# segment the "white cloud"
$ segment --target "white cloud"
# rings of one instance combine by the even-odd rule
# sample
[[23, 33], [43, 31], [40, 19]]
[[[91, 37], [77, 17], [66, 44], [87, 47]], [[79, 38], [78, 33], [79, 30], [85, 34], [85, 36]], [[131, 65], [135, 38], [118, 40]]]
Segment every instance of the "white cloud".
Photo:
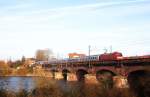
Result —
[[[64, 17], [71, 15], [76, 14], [84, 16], [87, 14], [99, 15], [102, 17], [100, 18], [115, 16], [125, 16], [129, 14], [133, 14], [140, 13], [145, 11], [149, 11], [150, 7], [150, 6], [146, 6], [142, 5], [142, 6], [135, 5], [135, 7], [123, 7], [123, 9], [120, 9], [120, 7], [118, 7], [114, 9], [110, 6], [116, 5], [125, 4], [125, 5], [132, 4], [139, 2], [145, 2], [148, 0], [133, 0], [135, 1], [130, 1], [114, 2], [100, 3], [92, 4], [88, 4], [76, 6], [72, 6], [59, 8], [48, 9], [34, 10], [29, 10], [26, 12], [15, 12], [19, 14], [13, 15], [8, 15], [0, 16], [0, 23], [2, 26], [2, 27], [6, 26], [5, 27], [15, 28], [13, 27], [17, 25], [22, 26], [28, 26], [28, 25], [32, 27], [33, 25], [38, 26], [42, 26], [43, 23], [45, 27], [46, 25], [44, 24], [50, 24], [50, 22], [55, 24], [58, 20], [59, 22], [59, 18]], [[29, 5], [25, 4], [27, 5], [23, 5], [12, 7], [7, 8], [7, 10], [12, 8], [15, 9], [15, 8], [17, 9], [22, 6], [22, 8], [28, 7]], [[108, 9], [101, 10], [104, 8], [102, 7], [107, 8], [108, 6]], [[58, 19], [54, 21], [53, 20], [53, 19]], [[109, 7], [109, 6], [112, 8], [111, 10]], [[101, 11], [98, 11], [99, 10]], [[58, 24], [57, 25], [58, 27]]]
[[[133, 1], [111, 2], [103, 3], [89, 4], [74, 6], [63, 7], [59, 8], [45, 9], [37, 10], [33, 9], [29, 10], [28, 9], [24, 12], [16, 10], [12, 15], [8, 10], [14, 10], [19, 8], [26, 9], [29, 5], [18, 6], [6, 8], [1, 9], [0, 11], [6, 11], [6, 14], [1, 12], [0, 19], [0, 28], [1, 40], [0, 44], [5, 45], [5, 44], [10, 45], [13, 51], [18, 50], [18, 48], [23, 48], [23, 50], [27, 52], [26, 49], [32, 49], [28, 51], [33, 53], [33, 49], [44, 48], [49, 47], [53, 47], [54, 50], [61, 52], [74, 51], [81, 48], [80, 52], [88, 48], [85, 47], [90, 44], [99, 45], [99, 48], [102, 49], [106, 46], [111, 45], [116, 45], [115, 49], [118, 45], [121, 47], [121, 42], [126, 44], [138, 40], [138, 37], [147, 39], [146, 35], [139, 34], [137, 31], [144, 31], [144, 29], [149, 30], [148, 27], [149, 23], [146, 23], [140, 27], [138, 26], [135, 27], [131, 26], [127, 20], [127, 24], [122, 24], [116, 23], [119, 16], [121, 18], [128, 15], [132, 15], [149, 12], [150, 7], [149, 4], [141, 3], [149, 0], [135, 0]], [[97, 26], [95, 31], [93, 31], [92, 25]], [[71, 18], [69, 22], [68, 17], [72, 17]], [[128, 6], [129, 4], [134, 5], [132, 6]], [[131, 40], [125, 41], [130, 38]], [[130, 34], [131, 31], [134, 34]], [[135, 38], [135, 32], [137, 32]], [[7, 49], [10, 48], [6, 46]], [[132, 40], [132, 36], [134, 39]], [[124, 5], [126, 6], [119, 6]], [[136, 29], [134, 28], [139, 27]], [[138, 47], [140, 46], [135, 46]]]
[[[14, 16], [18, 15], [17, 16], [16, 18], [18, 18], [18, 16], [28, 16], [26, 17], [30, 16], [34, 16], [33, 15], [38, 17], [43, 16], [43, 18], [46, 14], [46, 16], [49, 15], [49, 17], [59, 17], [70, 14], [73, 14], [86, 12], [98, 10], [105, 8], [113, 7], [114, 6], [125, 5], [137, 3], [140, 3], [148, 1], [149, 0], [133, 0], [131, 1], [124, 1], [106, 2], [100, 3], [90, 4], [86, 4], [75, 6], [70, 6], [58, 8], [44, 9], [39, 10], [38, 8], [38, 10], [34, 9], [32, 9], [31, 4], [26, 4], [13, 6], [1, 8], [0, 12], [1, 11], [5, 11], [5, 13], [8, 13], [6, 12], [10, 10], [14, 10], [16, 9], [16, 13], [18, 13]], [[17, 11], [17, 9], [25, 9], [27, 10], [25, 12], [19, 11]], [[26, 9], [27, 7], [29, 9]], [[30, 8], [31, 6], [31, 10]]]

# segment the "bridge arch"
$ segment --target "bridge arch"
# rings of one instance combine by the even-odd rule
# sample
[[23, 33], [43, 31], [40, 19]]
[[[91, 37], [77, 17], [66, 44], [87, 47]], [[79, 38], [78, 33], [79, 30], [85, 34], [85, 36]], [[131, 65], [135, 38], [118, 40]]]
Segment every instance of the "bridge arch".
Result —
[[56, 70], [58, 69], [51, 69], [50, 71], [52, 74], [52, 78], [55, 79], [55, 73], [60, 71]]
[[77, 80], [81, 82], [84, 82], [85, 80], [85, 75], [88, 74], [87, 70], [83, 69], [78, 69], [76, 72]]
[[54, 72], [60, 72], [56, 69], [52, 69], [49, 71]]
[[116, 76], [116, 73], [112, 72], [114, 71], [103, 69], [96, 71], [96, 78], [100, 84], [101, 83], [104, 87], [105, 88], [112, 88], [113, 86], [113, 77]]
[[62, 71], [62, 75], [64, 80], [67, 81], [68, 73], [69, 73], [71, 72], [67, 69], [63, 69]]
[[128, 82], [129, 85], [131, 90], [139, 97], [149, 97], [146, 95], [150, 95], [145, 91], [149, 91], [148, 90], [150, 86], [150, 82], [149, 84], [150, 80], [150, 71], [146, 70], [135, 70], [137, 71], [133, 71], [129, 73], [128, 74], [127, 78]]

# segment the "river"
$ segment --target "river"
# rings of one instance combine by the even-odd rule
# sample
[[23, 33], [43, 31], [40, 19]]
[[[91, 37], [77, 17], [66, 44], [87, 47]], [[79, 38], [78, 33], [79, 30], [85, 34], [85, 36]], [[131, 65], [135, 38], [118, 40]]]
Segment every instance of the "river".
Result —
[[34, 87], [35, 89], [35, 76], [34, 78], [32, 77], [0, 77], [0, 89], [8, 90], [13, 91], [18, 91], [23, 89], [29, 91], [33, 89]]
[[[40, 85], [41, 83], [43, 84], [44, 83], [53, 82], [54, 80], [49, 78], [35, 77], [0, 77], [0, 89], [11, 91], [18, 92], [19, 90], [23, 90], [30, 91], [37, 87], [37, 85]], [[63, 80], [55, 80], [56, 83], [57, 81], [57, 83], [62, 89], [67, 90], [70, 88], [70, 84], [69, 84]], [[70, 82], [72, 83], [76, 83], [77, 85], [77, 82]], [[42, 82], [43, 81], [43, 83]]]

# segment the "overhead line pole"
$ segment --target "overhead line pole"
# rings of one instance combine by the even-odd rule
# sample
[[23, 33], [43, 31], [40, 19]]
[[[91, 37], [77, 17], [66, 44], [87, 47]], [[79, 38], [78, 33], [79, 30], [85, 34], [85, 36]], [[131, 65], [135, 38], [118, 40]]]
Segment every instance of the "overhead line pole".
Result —
[[90, 60], [90, 56], [91, 46], [89, 44], [89, 59], [88, 57], [89, 61], [89, 69], [91, 67]]

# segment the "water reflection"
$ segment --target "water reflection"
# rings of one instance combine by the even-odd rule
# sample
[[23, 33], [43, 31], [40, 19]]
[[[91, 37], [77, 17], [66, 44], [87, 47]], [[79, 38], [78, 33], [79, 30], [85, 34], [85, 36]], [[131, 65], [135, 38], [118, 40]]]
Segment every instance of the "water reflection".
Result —
[[51, 83], [56, 82], [57, 85], [64, 91], [69, 91], [72, 87], [76, 87], [79, 88], [84, 85], [83, 83], [75, 82], [76, 81], [70, 82], [63, 80], [55, 80], [47, 78], [37, 77], [0, 77], [0, 89], [2, 89], [12, 91], [17, 92], [21, 90], [31, 91], [32, 90], [37, 87], [47, 85], [47, 84], [51, 85]]
[[0, 89], [8, 90], [13, 91], [18, 91], [22, 89], [24, 89], [28, 91], [29, 91], [35, 87], [34, 79], [31, 77], [0, 77]]

